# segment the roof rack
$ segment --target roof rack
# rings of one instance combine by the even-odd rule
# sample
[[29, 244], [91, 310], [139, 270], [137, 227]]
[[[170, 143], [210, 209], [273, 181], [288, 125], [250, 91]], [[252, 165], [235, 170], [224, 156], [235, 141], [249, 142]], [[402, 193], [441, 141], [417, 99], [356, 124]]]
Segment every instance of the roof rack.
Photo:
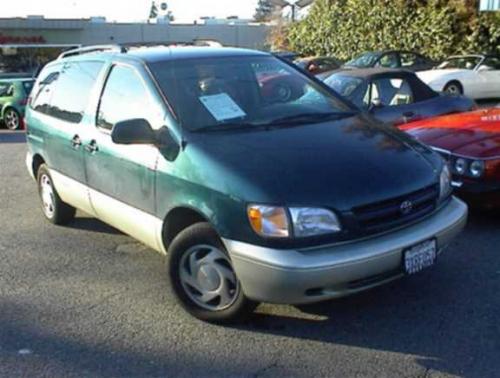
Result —
[[92, 46], [88, 46], [69, 50], [62, 53], [57, 57], [60, 59], [72, 56], [80, 55], [97, 52], [106, 51], [124, 53], [128, 52], [127, 51], [126, 47], [119, 45], [96, 45]]

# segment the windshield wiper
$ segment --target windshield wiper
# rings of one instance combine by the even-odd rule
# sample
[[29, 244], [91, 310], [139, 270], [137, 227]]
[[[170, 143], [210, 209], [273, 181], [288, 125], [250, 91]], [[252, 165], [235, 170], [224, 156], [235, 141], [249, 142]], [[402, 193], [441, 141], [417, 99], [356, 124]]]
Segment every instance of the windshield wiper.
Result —
[[214, 132], [218, 131], [237, 130], [241, 130], [254, 128], [257, 124], [247, 123], [223, 123], [221, 124], [213, 124], [205, 126], [204, 126], [191, 130], [193, 132]]
[[296, 115], [281, 117], [268, 122], [252, 123], [249, 122], [245, 123], [229, 123], [213, 124], [205, 126], [192, 130], [192, 132], [206, 132], [229, 131], [243, 130], [248, 131], [248, 130], [267, 129], [278, 127], [289, 127], [322, 122], [335, 119], [336, 120], [353, 116], [357, 113], [353, 111], [354, 112], [339, 112], [317, 113], [304, 113]]
[[286, 126], [291, 126], [323, 122], [329, 120], [336, 120], [353, 116], [357, 113], [353, 111], [354, 112], [339, 112], [317, 113], [305, 113], [294, 115], [282, 117], [273, 120], [267, 123], [259, 124], [259, 126], [273, 127]]

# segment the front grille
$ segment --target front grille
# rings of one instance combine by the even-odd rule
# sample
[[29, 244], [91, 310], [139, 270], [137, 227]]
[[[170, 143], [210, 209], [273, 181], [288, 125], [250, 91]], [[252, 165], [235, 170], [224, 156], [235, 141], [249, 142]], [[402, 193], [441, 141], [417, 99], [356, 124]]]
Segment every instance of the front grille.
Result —
[[[393, 229], [415, 221], [429, 214], [435, 210], [439, 193], [438, 185], [434, 185], [399, 197], [368, 205], [355, 208], [353, 210], [354, 215], [362, 232], [366, 234], [378, 233]], [[401, 206], [406, 201], [410, 201], [412, 205], [411, 211], [403, 212]]]

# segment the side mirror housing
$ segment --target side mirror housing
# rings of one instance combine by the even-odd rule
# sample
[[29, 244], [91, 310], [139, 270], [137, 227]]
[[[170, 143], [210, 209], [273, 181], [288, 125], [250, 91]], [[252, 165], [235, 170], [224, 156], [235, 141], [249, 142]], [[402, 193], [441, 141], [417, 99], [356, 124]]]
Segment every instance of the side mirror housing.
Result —
[[124, 145], [133, 144], [158, 144], [158, 139], [156, 134], [147, 120], [143, 119], [131, 119], [129, 120], [121, 121], [115, 124], [112, 130], [111, 135], [112, 141], [117, 144], [126, 144]]

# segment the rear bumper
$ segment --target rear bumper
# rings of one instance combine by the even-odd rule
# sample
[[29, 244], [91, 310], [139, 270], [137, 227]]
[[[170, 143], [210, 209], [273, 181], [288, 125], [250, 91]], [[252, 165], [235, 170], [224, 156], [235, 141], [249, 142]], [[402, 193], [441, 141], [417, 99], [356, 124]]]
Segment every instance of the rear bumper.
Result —
[[252, 299], [264, 302], [294, 304], [309, 303], [344, 296], [380, 285], [403, 276], [402, 263], [404, 249], [431, 238], [437, 238], [439, 252], [462, 230], [466, 223], [468, 210], [466, 205], [457, 198], [453, 198], [446, 206], [432, 216], [418, 223], [391, 233], [363, 240], [304, 250], [282, 250], [267, 248], [231, 240], [225, 239], [223, 241], [231, 257], [234, 268], [246, 295]]

